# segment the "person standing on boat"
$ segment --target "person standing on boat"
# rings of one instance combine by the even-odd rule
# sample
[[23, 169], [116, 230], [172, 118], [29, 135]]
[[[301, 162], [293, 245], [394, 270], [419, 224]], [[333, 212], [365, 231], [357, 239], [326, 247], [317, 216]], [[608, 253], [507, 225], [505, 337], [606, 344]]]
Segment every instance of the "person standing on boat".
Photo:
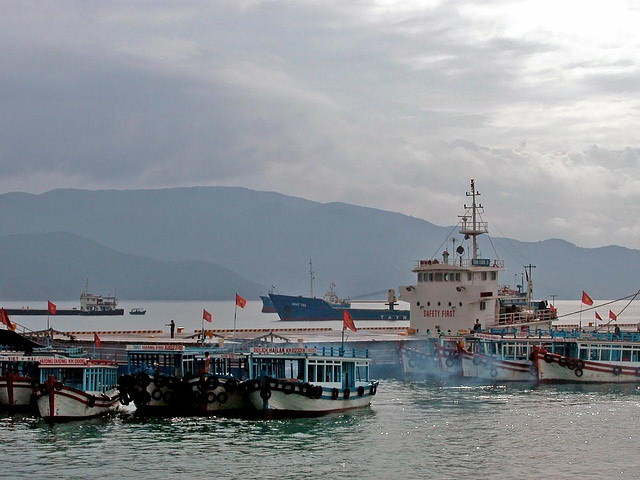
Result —
[[210, 372], [210, 358], [209, 353], [207, 350], [204, 355], [205, 355], [204, 366], [204, 370], [206, 374], [209, 374]]
[[473, 327], [473, 331], [476, 332], [480, 332], [481, 328], [481, 323], [480, 325], [479, 319], [476, 319], [476, 321]]
[[175, 322], [172, 318], [169, 325], [168, 323], [168, 326], [170, 326], [170, 335], [172, 339], [174, 338], [175, 330]]

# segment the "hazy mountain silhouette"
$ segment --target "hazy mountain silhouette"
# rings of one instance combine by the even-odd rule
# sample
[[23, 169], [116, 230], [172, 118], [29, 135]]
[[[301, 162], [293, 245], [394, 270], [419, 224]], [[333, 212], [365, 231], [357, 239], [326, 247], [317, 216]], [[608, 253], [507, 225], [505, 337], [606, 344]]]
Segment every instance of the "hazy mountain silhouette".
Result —
[[78, 299], [88, 277], [90, 281], [90, 291], [99, 294], [116, 293], [120, 299], [219, 300], [233, 300], [236, 291], [248, 296], [256, 296], [264, 287], [213, 263], [201, 261], [182, 261], [174, 262], [157, 260], [135, 255], [122, 253], [71, 233], [47, 233], [28, 235], [17, 234], [0, 237], [0, 298], [22, 300], [49, 299]]
[[[336, 281], [339, 294], [353, 296], [415, 282], [410, 270], [416, 259], [440, 255], [452, 227], [443, 227], [406, 215], [340, 203], [323, 204], [275, 193], [228, 187], [192, 187], [167, 189], [118, 191], [55, 190], [39, 195], [13, 193], [0, 195], [0, 233], [9, 234], [65, 231], [72, 232], [119, 251], [167, 261], [199, 260], [213, 262], [260, 284], [277, 286], [282, 293], [309, 294], [309, 257], [313, 258], [316, 282], [315, 295], [322, 294], [331, 281]], [[530, 242], [493, 238], [493, 245], [510, 270], [501, 275], [502, 283], [519, 283], [523, 264], [532, 263], [538, 267], [533, 271], [536, 298], [556, 294], [561, 298], [578, 298], [583, 288], [595, 298], [615, 298], [634, 292], [640, 285], [635, 266], [640, 258], [639, 251], [620, 247], [585, 249], [561, 240]], [[486, 256], [494, 256], [486, 236], [480, 245]], [[26, 257], [13, 268], [29, 269], [32, 261]], [[112, 284], [125, 277], [125, 273], [114, 268]], [[119, 286], [120, 295], [135, 296]], [[72, 288], [75, 297], [79, 287], [76, 280]], [[186, 288], [181, 293], [193, 299]], [[184, 277], [190, 279], [185, 266]]]

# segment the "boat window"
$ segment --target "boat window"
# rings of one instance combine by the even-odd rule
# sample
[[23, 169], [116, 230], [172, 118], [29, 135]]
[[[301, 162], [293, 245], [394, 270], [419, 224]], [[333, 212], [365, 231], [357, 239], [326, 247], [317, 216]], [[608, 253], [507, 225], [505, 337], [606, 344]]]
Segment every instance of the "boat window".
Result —
[[603, 361], [609, 361], [610, 359], [610, 349], [606, 346], [603, 345], [601, 348], [600, 353], [600, 360]]
[[632, 361], [635, 362], [640, 362], [640, 349], [637, 348], [639, 347], [634, 347], [632, 353]]
[[435, 274], [435, 281], [437, 282], [441, 282], [442, 280], [442, 273], [439, 272]]
[[356, 381], [365, 382], [363, 381], [368, 381], [368, 367], [366, 364], [362, 365], [363, 364], [358, 364], [356, 370]]
[[325, 377], [325, 367], [326, 366], [318, 364], [320, 365], [317, 365], [317, 377], [316, 375], [317, 382], [323, 382]]
[[480, 310], [482, 311], [486, 310], [486, 303], [485, 301], [481, 301], [480, 304]]
[[622, 361], [631, 361], [631, 350], [629, 349], [626, 349], [622, 350]]
[[469, 283], [472, 279], [472, 274], [473, 273], [469, 272], [467, 274], [467, 281], [469, 281]]
[[325, 381], [328, 382], [333, 382], [333, 365], [327, 365], [326, 368]]
[[457, 282], [460, 282], [461, 280], [461, 275], [460, 273], [456, 273], [455, 276]]
[[491, 280], [496, 280], [497, 278], [497, 273], [495, 272], [491, 272]]
[[583, 360], [588, 360], [588, 348], [587, 348], [583, 346], [579, 348], [579, 358]]
[[589, 359], [594, 361], [598, 361], [599, 359], [599, 354], [600, 350], [598, 349], [596, 345], [592, 345], [590, 350]]
[[316, 368], [315, 364], [313, 364], [309, 363], [308, 368], [307, 381], [310, 382], [315, 382], [316, 376]]
[[335, 382], [341, 382], [342, 380], [342, 371], [341, 366], [342, 365], [339, 364], [335, 365], [335, 374], [334, 376]]
[[429, 276], [429, 280], [430, 282], [434, 281], [434, 277], [433, 273], [430, 273]]
[[610, 360], [613, 361], [620, 361], [621, 355], [621, 351], [618, 346], [613, 346], [611, 351], [611, 355]]
[[451, 280], [449, 279], [450, 275], [448, 272], [447, 272], [446, 271], [443, 275], [443, 279], [445, 282]]
[[485, 281], [487, 280], [487, 272], [482, 272], [481, 275], [482, 280]]

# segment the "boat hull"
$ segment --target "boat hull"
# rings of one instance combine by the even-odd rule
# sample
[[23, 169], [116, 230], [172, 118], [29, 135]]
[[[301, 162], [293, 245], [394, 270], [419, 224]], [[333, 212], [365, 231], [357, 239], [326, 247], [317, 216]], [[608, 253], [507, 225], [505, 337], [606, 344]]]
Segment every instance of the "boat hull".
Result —
[[409, 321], [409, 310], [403, 310], [377, 309], [343, 308], [332, 307], [324, 299], [295, 296], [280, 295], [270, 294], [270, 298], [279, 316], [282, 321], [310, 321], [343, 320], [344, 311], [349, 312], [353, 320], [360, 321], [368, 320], [403, 321]]
[[[287, 394], [283, 389], [271, 390], [255, 390], [248, 393], [249, 402], [253, 408], [265, 417], [280, 417], [284, 416], [293, 417], [317, 416], [359, 408], [368, 407], [377, 391], [377, 381], [363, 388], [363, 394], [359, 395], [357, 389], [348, 392], [345, 399], [345, 389], [338, 389], [337, 396], [332, 393], [334, 389], [324, 387], [320, 398], [309, 396], [301, 393], [298, 388]], [[319, 387], [311, 385], [311, 389]]]
[[39, 413], [44, 420], [51, 423], [93, 418], [117, 411], [119, 407], [117, 390], [113, 389], [105, 393], [85, 392], [65, 386], [53, 387], [47, 384], [41, 384], [36, 395], [36, 402]]
[[242, 410], [244, 406], [243, 396], [238, 388], [238, 381], [223, 377], [205, 376], [207, 377], [194, 377], [186, 381], [173, 377], [151, 378], [147, 385], [140, 384], [127, 388], [127, 393], [133, 400], [138, 411], [142, 413], [157, 414], [169, 413], [181, 415], [196, 414], [213, 414], [225, 412], [229, 413]]
[[462, 366], [459, 354], [456, 349], [449, 348], [439, 345], [433, 344], [431, 353], [427, 353], [412, 349], [406, 347], [402, 349], [402, 363], [404, 373], [411, 376], [415, 376], [462, 377]]
[[4, 376], [0, 376], [0, 405], [7, 408], [28, 408], [32, 405], [31, 398], [34, 388], [37, 384], [36, 378], [24, 377], [9, 373]]
[[606, 362], [582, 360], [546, 352], [536, 352], [536, 362], [538, 373], [538, 380], [543, 383], [640, 383], [640, 362]]
[[512, 381], [535, 382], [537, 379], [537, 370], [534, 362], [528, 360], [516, 361], [508, 361], [489, 356], [477, 354], [464, 350], [460, 352], [462, 360], [462, 373], [464, 377], [476, 378], [486, 380], [499, 382], [506, 381]]
[[[100, 311], [84, 311], [77, 309], [57, 309], [55, 315], [56, 316], [75, 316], [79, 315], [84, 316], [115, 316], [124, 315], [124, 309], [119, 309]], [[7, 314], [11, 315], [26, 316], [45, 316], [49, 315], [49, 311], [45, 309], [6, 309]]]

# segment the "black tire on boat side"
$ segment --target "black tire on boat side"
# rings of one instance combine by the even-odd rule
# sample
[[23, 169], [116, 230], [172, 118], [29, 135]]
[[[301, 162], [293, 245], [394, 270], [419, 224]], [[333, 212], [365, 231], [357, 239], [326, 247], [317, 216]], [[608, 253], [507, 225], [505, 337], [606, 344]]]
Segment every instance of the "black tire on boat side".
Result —
[[547, 363], [553, 363], [554, 361], [553, 356], [550, 354], [546, 353], [545, 355], [544, 353], [544, 361]]
[[339, 390], [337, 388], [333, 388], [332, 391], [331, 395], [332, 399], [336, 400], [338, 398], [339, 394]]
[[223, 386], [226, 392], [230, 393], [234, 393], [237, 389], [238, 385], [238, 382], [234, 379], [227, 379]]
[[95, 402], [96, 400], [95, 396], [91, 395], [89, 395], [87, 403], [89, 407], [93, 407], [95, 406]]
[[303, 383], [300, 388], [300, 393], [303, 395], [308, 396], [310, 392], [310, 385], [307, 383]]
[[206, 394], [206, 403], [211, 404], [216, 402], [217, 400], [217, 395], [212, 391], [211, 391]]
[[578, 377], [582, 377], [583, 375], [583, 370], [580, 368], [576, 368], [574, 371], [575, 375]]
[[287, 395], [293, 394], [295, 390], [295, 386], [293, 383], [289, 382], [288, 382], [284, 384], [282, 388], [283, 392]]
[[350, 395], [350, 390], [349, 388], [345, 388], [343, 395], [344, 400], [345, 399], [349, 399]]
[[153, 390], [151, 394], [151, 398], [156, 401], [160, 401], [161, 400], [163, 396], [163, 392], [158, 388], [157, 388]]
[[145, 388], [151, 383], [151, 379], [148, 374], [147, 374], [143, 372], [139, 372], [136, 377], [137, 383], [140, 387]]
[[207, 380], [207, 385], [209, 389], [216, 389], [220, 384], [220, 382], [217, 376], [210, 376]]
[[314, 398], [317, 399], [321, 399], [323, 394], [323, 390], [322, 386], [317, 386], [315, 387]]
[[453, 367], [454, 363], [454, 361], [453, 357], [448, 357], [445, 362], [446, 367], [450, 368]]
[[59, 381], [56, 381], [54, 384], [54, 389], [60, 391], [58, 390], [62, 390], [63, 386], [63, 383]]
[[614, 366], [613, 369], [613, 374], [617, 376], [621, 374], [622, 372], [622, 368], [619, 366]]
[[371, 395], [374, 396], [376, 395], [377, 391], [377, 385], [373, 384], [371, 387]]
[[267, 389], [261, 389], [260, 393], [260, 397], [264, 400], [269, 400], [271, 397], [271, 391]]
[[364, 395], [364, 386], [359, 386], [357, 390], [358, 395], [361, 397]]
[[165, 403], [170, 404], [172, 401], [174, 397], [174, 393], [170, 390], [168, 390], [163, 393], [163, 397], [162, 398]]
[[158, 389], [162, 388], [164, 385], [164, 380], [162, 376], [156, 375], [158, 376], [154, 376], [153, 381], [154, 386]]

